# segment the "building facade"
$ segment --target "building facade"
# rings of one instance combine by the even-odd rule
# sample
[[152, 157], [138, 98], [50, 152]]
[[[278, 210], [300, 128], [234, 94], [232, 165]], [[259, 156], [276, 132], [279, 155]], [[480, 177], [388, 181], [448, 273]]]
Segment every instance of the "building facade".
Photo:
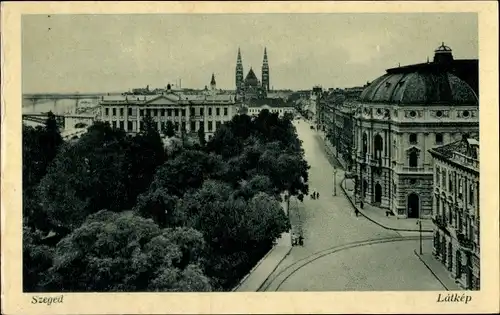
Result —
[[232, 119], [236, 112], [236, 105], [233, 95], [219, 95], [215, 94], [195, 95], [184, 95], [167, 90], [167, 92], [157, 95], [134, 95], [112, 96], [104, 97], [100, 100], [101, 114], [101, 121], [109, 122], [112, 127], [122, 129], [128, 133], [137, 133], [142, 130], [143, 118], [149, 114], [158, 125], [158, 130], [164, 130], [166, 126], [167, 121], [171, 121], [174, 125], [176, 132], [189, 134], [197, 132], [199, 128], [203, 128], [206, 136], [207, 140], [211, 138], [220, 125]]
[[463, 289], [474, 290], [480, 290], [480, 241], [479, 154], [479, 144], [478, 139], [465, 137], [461, 140], [439, 147], [430, 150], [434, 163], [433, 204], [433, 220], [435, 225], [433, 254], [448, 270], [450, 274]]
[[261, 111], [265, 109], [272, 113], [277, 113], [279, 117], [283, 117], [286, 114], [290, 114], [294, 117], [296, 113], [295, 107], [290, 103], [285, 102], [283, 99], [277, 98], [271, 99], [270, 97], [265, 99], [254, 99], [244, 104], [247, 109], [247, 114], [250, 116], [258, 116]]
[[358, 102], [354, 116], [354, 142], [353, 159], [355, 167], [355, 189], [358, 200], [387, 209], [397, 216], [403, 218], [430, 218], [432, 213], [433, 164], [428, 149], [461, 139], [463, 134], [475, 134], [479, 132], [479, 111], [477, 95], [467, 83], [452, 73], [453, 58], [451, 49], [443, 45], [435, 49], [435, 57], [433, 62], [388, 69], [386, 74], [373, 81], [362, 93]]
[[258, 79], [253, 69], [251, 67], [245, 78], [240, 48], [238, 51], [236, 67], [235, 76], [236, 93], [239, 99], [246, 100], [253, 99], [266, 98], [267, 94], [270, 90], [270, 72], [268, 58], [267, 54], [267, 50], [265, 47], [261, 75], [262, 73], [262, 82]]

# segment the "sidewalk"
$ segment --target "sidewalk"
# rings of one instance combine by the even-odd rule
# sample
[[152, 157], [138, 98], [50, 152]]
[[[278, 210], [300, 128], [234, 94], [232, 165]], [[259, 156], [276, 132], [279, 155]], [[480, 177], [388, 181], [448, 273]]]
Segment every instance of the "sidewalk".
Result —
[[[387, 229], [394, 230], [408, 231], [412, 231], [419, 232], [418, 219], [414, 219], [410, 218], [400, 219], [395, 216], [386, 216], [387, 209], [376, 207], [369, 204], [365, 203], [363, 209], [359, 208], [359, 204], [355, 204], [354, 190], [344, 189], [344, 187], [341, 183], [341, 188], [347, 197], [353, 205], [359, 210], [361, 214], [369, 219], [369, 220], [374, 221], [379, 225]], [[434, 223], [429, 219], [420, 219], [422, 226], [422, 232], [428, 233], [432, 233], [434, 229]]]
[[282, 233], [281, 237], [278, 239], [277, 243], [256, 265], [249, 273], [246, 277], [242, 279], [238, 285], [231, 291], [236, 292], [256, 292], [263, 284], [290, 252], [291, 248], [291, 239], [290, 233]]
[[[419, 232], [418, 219], [400, 219], [394, 216], [386, 217], [386, 209], [379, 208], [365, 203], [363, 210], [355, 203], [354, 192], [354, 187], [349, 187], [349, 181], [344, 180], [344, 170], [339, 170], [337, 173], [340, 179], [340, 185], [341, 189], [349, 200], [353, 207], [357, 208], [361, 215], [365, 217], [374, 223], [386, 229], [398, 231]], [[324, 140], [324, 133], [319, 130], [318, 136], [324, 144], [327, 152], [329, 155], [329, 161], [333, 160], [341, 164], [341, 162], [334, 155], [335, 149], [329, 142]], [[427, 233], [432, 233], [434, 229], [434, 225], [430, 219], [422, 219], [422, 232]], [[348, 187], [344, 188], [344, 183]]]
[[446, 268], [442, 263], [435, 259], [433, 255], [429, 253], [424, 253], [421, 255], [415, 251], [415, 254], [429, 270], [444, 287], [449, 291], [464, 291], [455, 281], [450, 274]]

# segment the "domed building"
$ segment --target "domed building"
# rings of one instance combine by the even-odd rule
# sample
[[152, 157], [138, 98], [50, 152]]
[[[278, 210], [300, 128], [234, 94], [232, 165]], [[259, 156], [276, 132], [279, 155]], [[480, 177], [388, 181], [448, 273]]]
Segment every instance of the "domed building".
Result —
[[465, 135], [477, 135], [479, 131], [479, 117], [478, 96], [471, 86], [455, 74], [458, 63], [453, 59], [452, 50], [443, 43], [435, 52], [434, 61], [426, 63], [388, 69], [384, 75], [376, 79], [361, 93], [354, 116], [354, 142], [353, 159], [355, 163], [355, 189], [358, 200], [389, 210], [398, 217], [407, 218], [430, 218], [432, 210], [433, 167], [429, 149], [461, 139]]
[[240, 48], [238, 50], [235, 79], [236, 83], [236, 92], [243, 100], [260, 99], [266, 98], [267, 94], [270, 90], [269, 67], [267, 54], [267, 50], [265, 47], [262, 68], [262, 81], [259, 81], [252, 67], [250, 69], [246, 77], [243, 80], [243, 75], [244, 73]]

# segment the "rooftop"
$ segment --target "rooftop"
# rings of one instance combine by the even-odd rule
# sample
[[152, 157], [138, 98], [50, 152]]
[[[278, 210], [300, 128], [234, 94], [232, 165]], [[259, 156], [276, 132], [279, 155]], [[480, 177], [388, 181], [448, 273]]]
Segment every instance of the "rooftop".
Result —
[[455, 162], [456, 164], [464, 166], [479, 172], [479, 140], [476, 138], [472, 138], [464, 137], [463, 139], [438, 147], [429, 150], [432, 155], [436, 157], [437, 156], [444, 160]]
[[259, 107], [266, 106], [278, 108], [287, 107], [293, 107], [293, 104], [285, 102], [283, 99], [279, 98], [266, 98], [262, 99], [253, 99], [249, 101], [246, 105], [249, 107]]

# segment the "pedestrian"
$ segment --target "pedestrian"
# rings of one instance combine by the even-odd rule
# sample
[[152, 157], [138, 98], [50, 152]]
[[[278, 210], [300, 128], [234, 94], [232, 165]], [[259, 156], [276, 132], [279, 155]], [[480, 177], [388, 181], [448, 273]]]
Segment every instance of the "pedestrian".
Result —
[[359, 214], [359, 211], [356, 207], [355, 210], [355, 214], [357, 218]]
[[302, 246], [303, 246], [304, 242], [303, 241], [304, 239], [302, 235], [300, 235], [299, 238], [299, 245]]
[[317, 198], [319, 199], [319, 193], [316, 193]]

